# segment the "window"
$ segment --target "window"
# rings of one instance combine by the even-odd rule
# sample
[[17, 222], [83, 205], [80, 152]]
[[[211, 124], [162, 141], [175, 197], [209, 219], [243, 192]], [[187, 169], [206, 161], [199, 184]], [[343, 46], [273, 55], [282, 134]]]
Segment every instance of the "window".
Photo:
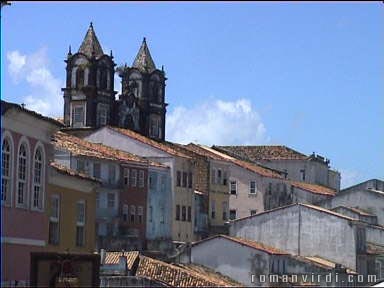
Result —
[[72, 122], [72, 126], [75, 127], [81, 127], [85, 125], [85, 114], [84, 109], [85, 111], [85, 105], [81, 104], [76, 104], [78, 105], [72, 105], [72, 112], [71, 110], [72, 116], [71, 118]]
[[161, 207], [160, 210], [160, 223], [163, 224], [165, 223], [165, 211], [164, 207]]
[[76, 72], [76, 87], [77, 89], [81, 89], [84, 85], [84, 70], [80, 68], [78, 68]]
[[190, 171], [188, 177], [188, 188], [192, 188], [193, 179], [193, 175]]
[[59, 243], [59, 230], [60, 210], [60, 199], [58, 195], [52, 195], [50, 201], [50, 208], [49, 229], [49, 236], [48, 243], [54, 245], [58, 245]]
[[123, 171], [123, 178], [124, 184], [125, 186], [129, 186], [129, 170], [128, 168], [124, 168]]
[[237, 182], [235, 181], [230, 181], [230, 194], [232, 195], [236, 195], [237, 193]]
[[149, 206], [149, 222], [152, 222], [153, 220], [153, 207], [151, 206]]
[[33, 189], [33, 199], [32, 208], [42, 209], [43, 208], [42, 204], [43, 200], [43, 185], [44, 165], [42, 149], [40, 147], [36, 150], [34, 158], [34, 169], [33, 174], [34, 172]]
[[187, 217], [188, 222], [191, 222], [191, 213], [192, 215], [191, 210], [191, 206], [188, 206], [188, 214], [187, 215], [188, 219]]
[[122, 210], [123, 214], [122, 212], [123, 217], [123, 221], [126, 222], [128, 221], [128, 205], [124, 204]]
[[250, 181], [249, 192], [251, 194], [255, 194], [256, 192], [256, 181]]
[[186, 221], [186, 206], [182, 206], [182, 221]]
[[108, 208], [114, 208], [115, 206], [115, 197], [114, 193], [108, 193], [107, 196]]
[[136, 169], [132, 169], [131, 172], [131, 185], [132, 187], [136, 187], [137, 185], [137, 171]]
[[100, 89], [106, 89], [107, 87], [107, 71], [103, 69], [104, 70], [99, 70], [100, 80], [99, 79], [100, 83]]
[[222, 184], [222, 173], [221, 169], [218, 169], [217, 172], [217, 184]]
[[99, 192], [96, 192], [96, 208], [100, 208], [100, 196]]
[[223, 203], [222, 201], [222, 220], [226, 221], [227, 219], [228, 221], [228, 204], [225, 200]]
[[217, 170], [213, 169], [211, 171], [211, 182], [212, 184], [216, 184], [216, 171]]
[[83, 201], [78, 201], [76, 204], [76, 246], [80, 246], [78, 247], [84, 246], [85, 242], [85, 202]]
[[224, 171], [224, 172], [223, 176], [224, 174], [223, 179], [223, 185], [225, 185], [226, 187], [228, 180], [228, 178], [227, 171]]
[[142, 206], [138, 206], [137, 212], [138, 216], [138, 224], [142, 224], [143, 222], [143, 208]]
[[93, 166], [93, 177], [99, 179], [101, 178], [101, 167], [100, 163], [94, 163]]
[[229, 213], [230, 213], [229, 217], [231, 221], [232, 220], [236, 219], [236, 211], [234, 208], [232, 211], [231, 209]]
[[3, 202], [10, 203], [11, 199], [10, 200], [11, 194], [11, 180], [12, 162], [11, 158], [12, 156], [13, 146], [12, 148], [11, 143], [8, 138], [4, 138], [2, 145], [2, 180], [1, 201]]
[[179, 221], [180, 221], [180, 205], [176, 205], [176, 220]]
[[181, 171], [177, 171], [177, 179], [176, 186], [179, 187], [181, 186]]
[[153, 173], [151, 173], [149, 177], [149, 188], [153, 190], [155, 189], [157, 185], [156, 186], [157, 182], [156, 184], [157, 180], [157, 175]]
[[212, 200], [211, 203], [211, 218], [214, 219], [215, 219], [216, 213], [216, 205], [215, 200]]
[[77, 171], [83, 173], [85, 173], [85, 161], [82, 159], [77, 159]]
[[27, 148], [25, 143], [22, 143], [19, 149], [18, 158], [18, 171], [17, 176], [18, 174], [17, 185], [17, 204], [20, 206], [25, 206], [27, 202], [26, 203], [27, 191], [27, 182], [28, 184], [27, 174], [28, 160], [27, 162], [28, 157]]
[[103, 126], [107, 125], [108, 112], [108, 108], [106, 104], [99, 103], [97, 109], [97, 114], [98, 126]]
[[304, 181], [305, 181], [306, 178], [305, 169], [301, 169], [300, 171], [301, 175], [301, 180]]
[[130, 223], [133, 224], [135, 223], [135, 221], [136, 207], [133, 205], [131, 205], [130, 208]]
[[160, 120], [158, 117], [151, 117], [150, 122], [150, 137], [162, 138], [161, 137], [161, 130], [160, 125], [161, 127]]
[[182, 187], [187, 187], [187, 174], [188, 176], [187, 172], [183, 172], [182, 176], [183, 174], [182, 183]]
[[139, 170], [139, 182], [138, 180], [139, 184], [138, 182], [140, 188], [143, 188], [144, 186], [144, 172], [143, 170]]
[[250, 210], [250, 214], [251, 216], [256, 214], [257, 212], [257, 210], [253, 209], [255, 210]]
[[110, 184], [114, 184], [115, 182], [116, 175], [116, 171], [115, 167], [116, 168], [114, 164], [109, 164], [109, 172], [108, 183]]
[[161, 191], [164, 192], [166, 188], [166, 176], [164, 175], [162, 175], [160, 179], [160, 181]]

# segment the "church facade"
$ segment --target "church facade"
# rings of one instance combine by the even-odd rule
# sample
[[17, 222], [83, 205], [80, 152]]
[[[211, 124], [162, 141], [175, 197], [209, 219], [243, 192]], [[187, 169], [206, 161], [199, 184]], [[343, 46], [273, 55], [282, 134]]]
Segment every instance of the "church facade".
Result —
[[[66, 61], [66, 87], [62, 89], [64, 93], [64, 120], [65, 126], [73, 128], [81, 128], [86, 127], [97, 128], [108, 125], [131, 129], [145, 136], [158, 140], [165, 140], [165, 116], [166, 112], [165, 93], [165, 83], [166, 79], [164, 70], [157, 69], [149, 51], [145, 37], [132, 66], [123, 66], [116, 69], [112, 50], [109, 55], [105, 55], [91, 23], [83, 41], [77, 53], [72, 54], [70, 47]], [[122, 91], [116, 100], [117, 93], [114, 89], [114, 83], [115, 69], [118, 73], [122, 82]]]

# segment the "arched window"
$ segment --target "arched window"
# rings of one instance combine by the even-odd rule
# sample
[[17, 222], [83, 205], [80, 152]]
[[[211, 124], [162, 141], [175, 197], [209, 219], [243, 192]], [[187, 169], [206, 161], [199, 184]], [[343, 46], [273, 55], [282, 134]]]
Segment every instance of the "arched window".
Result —
[[105, 70], [101, 70], [100, 73], [100, 89], [107, 89], [107, 71]]
[[84, 86], [84, 70], [80, 68], [78, 68], [76, 72], [76, 88], [80, 89], [81, 88]]
[[34, 157], [34, 167], [33, 174], [34, 172], [33, 185], [33, 195], [32, 208], [42, 209], [43, 190], [44, 168], [44, 158], [43, 153], [41, 147], [39, 147], [36, 151]]
[[17, 205], [20, 206], [26, 206], [27, 202], [27, 189], [28, 177], [27, 173], [28, 169], [28, 154], [27, 145], [24, 143], [22, 143], [19, 149], [18, 158], [17, 184]]
[[7, 137], [3, 139], [2, 146], [2, 184], [1, 197], [1, 201], [6, 203], [10, 203], [11, 193], [11, 185], [12, 161], [12, 153], [13, 149], [11, 141]]

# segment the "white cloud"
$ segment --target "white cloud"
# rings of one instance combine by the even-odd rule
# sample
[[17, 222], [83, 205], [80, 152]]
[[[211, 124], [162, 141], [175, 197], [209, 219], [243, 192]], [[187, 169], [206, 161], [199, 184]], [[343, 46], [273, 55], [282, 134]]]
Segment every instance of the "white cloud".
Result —
[[266, 129], [260, 118], [259, 114], [254, 110], [250, 101], [246, 99], [240, 99], [233, 101], [226, 101], [214, 99], [208, 100], [193, 107], [188, 109], [182, 106], [177, 107], [167, 115], [166, 125], [167, 139], [171, 141], [186, 144], [190, 142], [196, 142], [201, 144], [210, 145], [216, 144], [217, 145], [252, 145], [269, 142], [269, 138], [266, 135]]
[[340, 169], [341, 179], [341, 189], [343, 189], [357, 184], [361, 182], [361, 178], [362, 176], [359, 172], [347, 169]]
[[30, 91], [29, 94], [23, 97], [23, 101], [28, 109], [33, 110], [42, 114], [52, 116], [61, 116], [63, 107], [63, 101], [61, 89], [65, 85], [64, 81], [57, 78], [53, 75], [49, 68], [49, 63], [46, 48], [42, 48], [34, 53], [27, 55], [22, 55], [18, 50], [11, 51], [7, 53], [8, 65], [8, 70], [11, 77], [15, 83], [25, 82]]

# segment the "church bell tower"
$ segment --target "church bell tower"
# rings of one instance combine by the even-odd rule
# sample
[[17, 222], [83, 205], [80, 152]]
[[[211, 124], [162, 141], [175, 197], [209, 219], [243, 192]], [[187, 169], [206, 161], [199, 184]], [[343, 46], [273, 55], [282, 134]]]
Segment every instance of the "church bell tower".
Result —
[[67, 127], [75, 128], [88, 127], [93, 127], [95, 128], [114, 123], [112, 118], [116, 92], [114, 90], [114, 70], [115, 64], [113, 60], [112, 51], [110, 55], [106, 55], [103, 51], [94, 30], [92, 23], [91, 23], [83, 41], [77, 53], [72, 54], [70, 46], [66, 61], [66, 87], [61, 90], [64, 92], [64, 122]]
[[125, 66], [119, 68], [119, 74], [122, 79], [122, 92], [117, 103], [118, 117], [118, 121], [117, 125], [122, 128], [127, 128], [135, 131], [145, 136], [158, 140], [165, 140], [165, 117], [167, 104], [165, 102], [165, 83], [166, 79], [164, 70], [157, 69], [149, 51], [145, 37], [138, 53], [131, 67]]

